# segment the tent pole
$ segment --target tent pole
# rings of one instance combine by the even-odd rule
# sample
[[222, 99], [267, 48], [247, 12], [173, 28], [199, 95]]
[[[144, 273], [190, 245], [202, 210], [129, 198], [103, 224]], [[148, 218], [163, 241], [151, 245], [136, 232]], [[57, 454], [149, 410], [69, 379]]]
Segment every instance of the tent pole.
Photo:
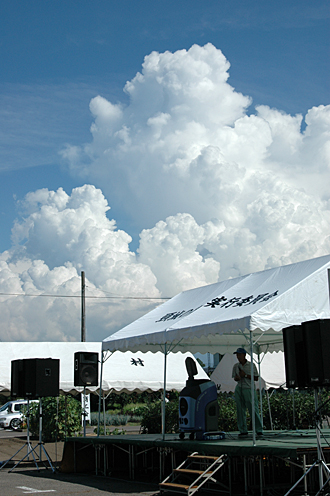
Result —
[[103, 421], [104, 431], [104, 435], [106, 435], [106, 416], [105, 401], [106, 397], [105, 399], [104, 391], [103, 393]]
[[272, 416], [271, 411], [270, 400], [268, 390], [266, 390], [267, 399], [268, 405], [269, 414], [270, 418], [270, 422], [271, 430], [275, 430], [273, 428]]
[[261, 377], [261, 367], [260, 354], [258, 350], [258, 368], [259, 380], [258, 378], [259, 386], [260, 410], [260, 416], [263, 423], [263, 409], [262, 396]]
[[292, 397], [293, 413], [293, 428], [296, 429], [295, 411], [295, 391], [293, 387], [292, 392]]
[[255, 421], [255, 406], [254, 401], [255, 397], [254, 384], [253, 355], [253, 334], [251, 330], [250, 331], [250, 347], [251, 367], [251, 392], [252, 412], [252, 419], [253, 441], [253, 446], [257, 445], [256, 444], [256, 440]]
[[166, 396], [166, 384], [167, 364], [167, 343], [165, 343], [164, 352], [164, 382], [162, 408], [162, 437], [164, 441], [165, 439], [165, 410], [166, 400], [165, 402]]
[[99, 396], [98, 415], [98, 422], [97, 433], [97, 437], [99, 437], [100, 433], [100, 426], [101, 408], [102, 389], [103, 373], [104, 353], [102, 349], [101, 358], [101, 364], [100, 379]]

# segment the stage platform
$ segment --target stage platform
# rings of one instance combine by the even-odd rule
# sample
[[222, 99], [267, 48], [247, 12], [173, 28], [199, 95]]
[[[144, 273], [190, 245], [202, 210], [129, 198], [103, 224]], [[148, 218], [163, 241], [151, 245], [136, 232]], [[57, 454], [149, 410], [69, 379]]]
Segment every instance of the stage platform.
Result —
[[[227, 462], [221, 476], [221, 484], [228, 486], [227, 494], [245, 494], [249, 494], [248, 488], [262, 488], [279, 486], [288, 488], [295, 483], [312, 463], [318, 459], [316, 430], [297, 430], [293, 431], [264, 431], [264, 439], [257, 439], [254, 446], [252, 433], [246, 438], [240, 439], [237, 432], [227, 433], [224, 440], [200, 440], [180, 439], [178, 434], [166, 434], [165, 439], [159, 434], [147, 434], [73, 437], [66, 440], [60, 470], [64, 472], [85, 472], [92, 471], [98, 475], [118, 476], [136, 480], [147, 480], [159, 483], [190, 454], [196, 452], [202, 455], [220, 456], [225, 454]], [[330, 463], [330, 429], [322, 429], [321, 434], [321, 443], [326, 462]], [[308, 480], [309, 486], [317, 485], [318, 477], [316, 469], [314, 474], [309, 475]], [[252, 494], [259, 494], [258, 490]]]
[[[290, 458], [296, 458], [301, 454], [316, 450], [316, 435], [315, 430], [297, 430], [293, 431], [265, 431], [263, 440], [257, 438], [254, 446], [252, 433], [246, 438], [240, 439], [237, 433], [226, 433], [225, 439], [219, 440], [190, 440], [187, 438], [181, 441], [178, 434], [166, 434], [164, 441], [161, 434], [114, 435], [104, 436], [73, 437], [68, 439], [66, 443], [74, 443], [80, 445], [87, 444], [92, 445], [117, 445], [121, 446], [128, 445], [139, 447], [152, 448], [169, 448], [177, 451], [192, 452], [197, 451], [202, 454], [207, 454], [219, 456], [223, 454], [234, 456], [248, 456], [253, 455], [270, 456], [268, 455]], [[327, 450], [330, 445], [330, 429], [322, 429], [321, 442], [323, 449]]]

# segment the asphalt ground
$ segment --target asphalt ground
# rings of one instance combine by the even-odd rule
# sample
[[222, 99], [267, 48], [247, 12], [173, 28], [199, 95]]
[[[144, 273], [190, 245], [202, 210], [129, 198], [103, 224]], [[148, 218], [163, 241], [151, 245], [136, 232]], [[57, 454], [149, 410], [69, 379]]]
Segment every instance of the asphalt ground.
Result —
[[153, 484], [125, 481], [108, 477], [79, 474], [69, 474], [53, 473], [50, 469], [41, 468], [39, 472], [34, 468], [22, 470], [17, 468], [10, 474], [6, 466], [0, 473], [0, 494], [3, 496], [20, 496], [26, 494], [54, 494], [54, 496], [67, 495], [75, 496], [84, 495], [103, 495], [152, 496], [159, 493], [158, 485]]
[[[0, 430], [0, 464], [10, 459], [12, 460], [0, 469], [0, 496], [20, 496], [26, 494], [54, 494], [54, 496], [67, 495], [123, 495], [131, 496], [140, 495], [152, 496], [159, 493], [158, 484], [117, 479], [100, 475], [62, 473], [58, 471], [62, 457], [64, 443], [44, 443], [41, 453], [41, 463], [39, 459], [40, 453], [40, 447], [37, 439], [30, 440], [32, 448], [36, 448], [36, 464], [30, 453], [29, 460], [21, 460], [28, 454], [28, 448], [26, 432], [16, 432]], [[13, 470], [13, 466], [17, 463], [19, 464]], [[47, 458], [45, 450], [49, 458], [50, 464]]]

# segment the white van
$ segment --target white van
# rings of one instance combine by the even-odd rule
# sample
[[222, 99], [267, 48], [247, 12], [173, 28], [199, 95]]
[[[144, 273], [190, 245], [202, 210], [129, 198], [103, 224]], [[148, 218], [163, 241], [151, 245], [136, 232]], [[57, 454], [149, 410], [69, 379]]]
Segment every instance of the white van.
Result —
[[0, 427], [5, 428], [9, 428], [13, 430], [18, 430], [22, 428], [24, 417], [24, 413], [27, 409], [28, 401], [26, 400], [12, 400], [0, 407]]

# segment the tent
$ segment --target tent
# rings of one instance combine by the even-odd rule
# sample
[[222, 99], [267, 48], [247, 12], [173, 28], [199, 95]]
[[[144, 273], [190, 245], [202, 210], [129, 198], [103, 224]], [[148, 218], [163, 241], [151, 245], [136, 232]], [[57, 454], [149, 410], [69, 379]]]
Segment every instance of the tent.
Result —
[[[330, 255], [325, 256], [251, 274], [190, 290], [181, 293], [107, 338], [103, 341], [102, 348], [103, 352], [119, 350], [162, 351], [164, 355], [164, 367], [165, 371], [164, 388], [166, 387], [166, 357], [169, 351], [187, 351], [204, 353], [208, 352], [231, 353], [238, 347], [245, 347], [252, 355], [254, 350], [257, 354], [278, 351], [283, 349], [282, 329], [292, 325], [299, 325], [305, 321], [329, 318]], [[253, 424], [253, 443], [255, 443], [255, 429]], [[254, 425], [254, 414], [252, 420]]]
[[[74, 352], [98, 352], [101, 360], [101, 342], [0, 342], [0, 394], [10, 395], [11, 385], [11, 360], [34, 358], [47, 358], [60, 359], [60, 392], [76, 394], [83, 391], [83, 387], [74, 386]], [[133, 393], [131, 392], [155, 391], [162, 390], [164, 374], [163, 369], [163, 353], [138, 353], [127, 352], [114, 354], [104, 363], [102, 383], [102, 389], [104, 393], [114, 392], [118, 393], [122, 392]], [[187, 377], [187, 372], [185, 366], [185, 360], [188, 356], [192, 357], [192, 353], [176, 354], [171, 353], [168, 358], [169, 363], [167, 381], [168, 390], [175, 390], [180, 391], [184, 388]], [[199, 364], [197, 364], [198, 378], [209, 378]], [[86, 392], [96, 392], [97, 387], [86, 387]]]
[[[280, 351], [276, 353], [267, 353], [260, 358], [261, 361], [260, 366], [261, 389], [278, 388], [284, 386], [286, 382], [285, 375], [284, 353]], [[236, 355], [227, 353], [223, 357], [209, 378], [216, 384], [218, 391], [225, 392], [233, 392], [237, 384], [232, 377], [232, 369], [237, 360]], [[254, 354], [254, 361], [258, 366], [258, 357]]]
[[330, 254], [318, 258], [247, 275], [183, 292], [105, 339], [102, 345], [102, 350], [163, 351], [218, 352], [223, 354], [227, 352], [232, 352], [239, 346], [250, 346], [252, 336], [254, 350], [259, 353], [283, 350], [282, 329], [288, 326], [302, 324], [300, 322], [330, 317], [329, 290]]

